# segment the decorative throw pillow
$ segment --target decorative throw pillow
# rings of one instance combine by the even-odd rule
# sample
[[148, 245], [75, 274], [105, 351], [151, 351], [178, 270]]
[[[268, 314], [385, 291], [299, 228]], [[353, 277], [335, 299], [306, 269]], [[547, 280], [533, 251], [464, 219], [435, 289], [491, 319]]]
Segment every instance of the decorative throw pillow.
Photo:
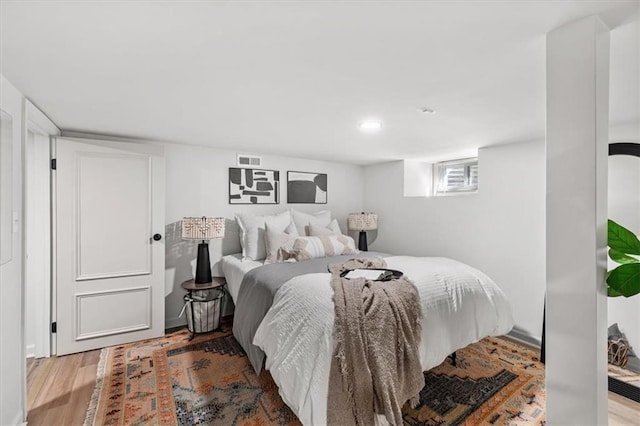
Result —
[[265, 264], [278, 262], [278, 249], [289, 241], [296, 239], [299, 235], [293, 222], [291, 222], [284, 231], [274, 230], [272, 226], [267, 223], [265, 226], [265, 233], [264, 237], [266, 254]]
[[265, 226], [266, 222], [274, 230], [284, 231], [291, 223], [291, 214], [289, 210], [275, 215], [259, 216], [248, 213], [236, 213], [235, 217], [240, 229], [240, 237], [242, 249], [243, 260], [253, 260], [257, 261], [265, 259], [266, 253], [264, 238]]
[[315, 258], [348, 254], [356, 254], [355, 243], [351, 237], [343, 235], [338, 236], [334, 235], [322, 236], [299, 237], [288, 241], [278, 249], [277, 256], [278, 261], [284, 261], [290, 259], [294, 259], [298, 261]]
[[331, 211], [327, 210], [320, 211], [316, 213], [310, 214], [291, 209], [291, 216], [294, 223], [298, 231], [301, 236], [306, 235], [305, 227], [312, 223], [317, 226], [326, 227], [330, 224], [331, 220]]
[[307, 235], [310, 236], [338, 235], [343, 235], [340, 228], [337, 220], [333, 219], [330, 223], [328, 227], [324, 227], [311, 223], [307, 227]]

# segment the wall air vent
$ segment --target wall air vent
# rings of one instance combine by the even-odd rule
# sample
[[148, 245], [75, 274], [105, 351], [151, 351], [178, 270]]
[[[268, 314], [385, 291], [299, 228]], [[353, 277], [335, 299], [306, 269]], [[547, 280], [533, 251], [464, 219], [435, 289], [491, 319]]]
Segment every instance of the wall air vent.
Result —
[[237, 166], [242, 167], [262, 167], [262, 158], [257, 156], [247, 155], [241, 154], [237, 154]]

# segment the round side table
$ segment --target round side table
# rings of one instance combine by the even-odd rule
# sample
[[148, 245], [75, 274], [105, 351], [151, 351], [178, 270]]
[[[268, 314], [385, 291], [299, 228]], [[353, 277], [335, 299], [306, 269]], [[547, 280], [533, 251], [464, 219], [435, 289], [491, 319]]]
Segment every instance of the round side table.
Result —
[[[180, 286], [189, 293], [185, 296], [185, 300], [190, 300], [191, 306], [190, 305], [191, 335], [190, 340], [194, 338], [196, 334], [211, 332], [216, 330], [220, 325], [222, 310], [222, 299], [224, 296], [224, 286], [226, 285], [226, 281], [224, 277], [213, 277], [211, 283], [200, 284], [196, 284], [193, 279], [185, 281]], [[198, 331], [196, 325], [196, 317], [195, 313], [196, 307], [194, 304], [205, 304], [217, 301], [217, 318], [214, 319], [214, 323], [218, 325], [213, 328], [202, 331]], [[212, 289], [218, 289], [222, 291], [222, 295], [210, 300], [199, 301], [194, 298], [194, 292], [201, 290], [210, 290]], [[208, 311], [209, 307], [207, 304], [205, 316], [208, 318], [209, 314]], [[202, 322], [203, 313], [199, 311], [200, 323]], [[188, 322], [189, 324], [189, 318], [187, 318]]]

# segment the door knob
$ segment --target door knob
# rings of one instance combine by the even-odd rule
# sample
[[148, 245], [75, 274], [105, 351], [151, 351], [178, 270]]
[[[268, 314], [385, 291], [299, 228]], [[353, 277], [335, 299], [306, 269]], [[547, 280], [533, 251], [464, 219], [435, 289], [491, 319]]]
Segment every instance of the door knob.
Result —
[[154, 234], [152, 238], [153, 238], [154, 241], [160, 241], [162, 238], [161, 234], [155, 233], [157, 234]]

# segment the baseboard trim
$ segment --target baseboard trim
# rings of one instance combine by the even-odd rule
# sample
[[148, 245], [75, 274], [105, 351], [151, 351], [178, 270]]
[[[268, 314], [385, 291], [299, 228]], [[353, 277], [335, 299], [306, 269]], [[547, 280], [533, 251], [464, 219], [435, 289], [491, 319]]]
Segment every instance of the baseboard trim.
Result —
[[36, 350], [35, 344], [30, 344], [25, 347], [25, 353], [26, 358], [35, 358], [36, 356], [35, 352]]
[[541, 340], [531, 335], [523, 330], [518, 328], [519, 327], [514, 327], [507, 335], [512, 338], [519, 341], [535, 347], [540, 348], [541, 344]]
[[173, 318], [165, 318], [165, 329], [170, 329], [178, 327], [185, 326], [187, 323], [186, 318], [175, 317]]

